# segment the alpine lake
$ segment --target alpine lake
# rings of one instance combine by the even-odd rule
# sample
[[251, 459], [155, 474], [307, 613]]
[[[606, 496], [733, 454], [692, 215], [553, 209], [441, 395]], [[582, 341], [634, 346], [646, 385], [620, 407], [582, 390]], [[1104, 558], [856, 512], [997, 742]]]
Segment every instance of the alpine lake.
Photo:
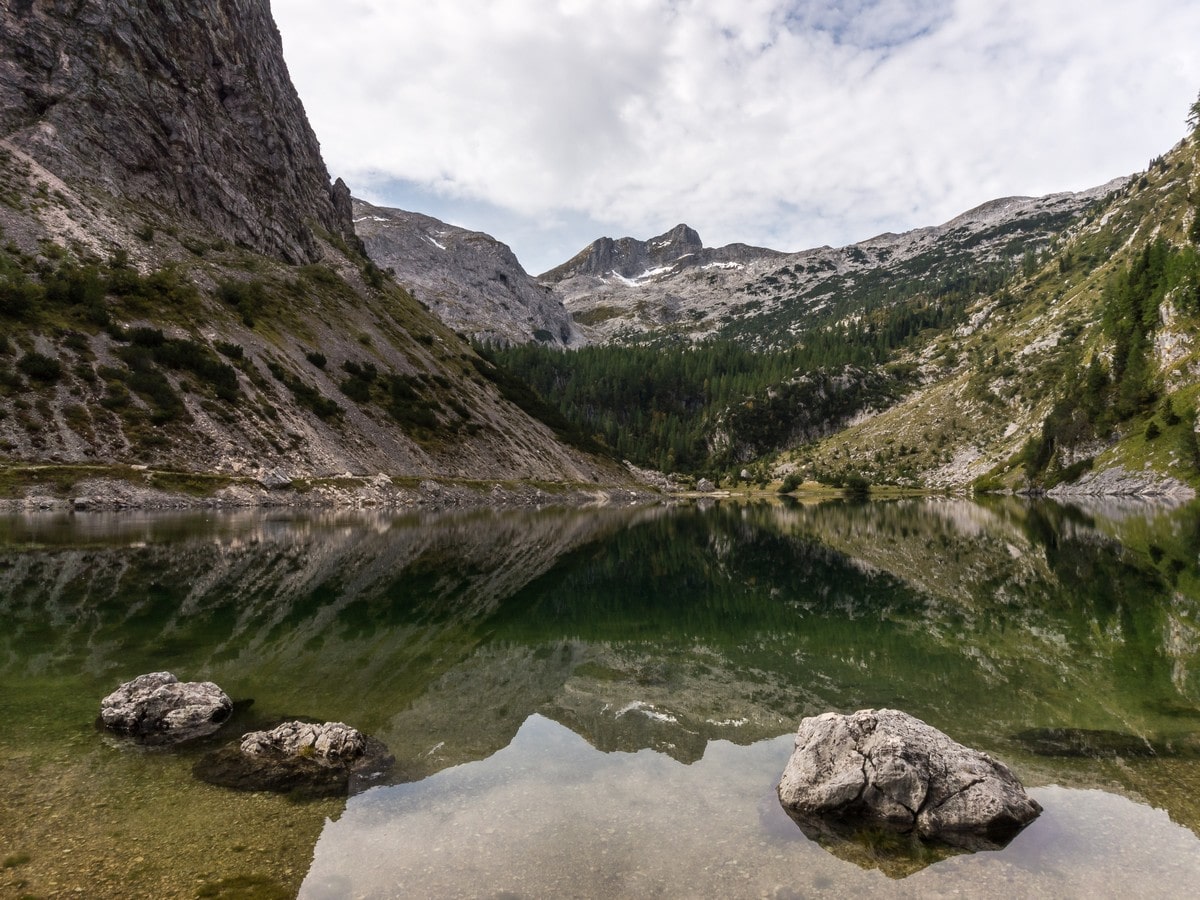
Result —
[[[367, 512], [22, 515], [0, 518], [0, 897], [531, 897], [1195, 897], [1200, 872], [1200, 504], [1167, 508], [1112, 501], [1072, 507], [1012, 498], [877, 501], [734, 501], [678, 506], [397, 515]], [[775, 792], [801, 718], [823, 712], [897, 707], [1010, 765], [1045, 812], [1001, 851], [960, 854], [878, 832], [839, 842], [809, 840], [780, 808]], [[345, 722], [385, 742], [396, 765], [336, 799], [222, 789], [193, 776], [196, 760], [246, 732], [293, 718]], [[100, 699], [137, 674], [167, 670], [187, 681], [215, 680], [236, 702], [234, 716], [217, 735], [171, 748], [147, 747], [96, 728]]]

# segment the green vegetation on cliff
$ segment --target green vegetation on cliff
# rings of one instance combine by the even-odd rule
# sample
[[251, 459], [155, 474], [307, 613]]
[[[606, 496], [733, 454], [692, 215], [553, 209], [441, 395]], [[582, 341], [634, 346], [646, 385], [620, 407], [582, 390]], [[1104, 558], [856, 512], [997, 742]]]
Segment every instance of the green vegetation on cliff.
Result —
[[1175, 444], [1184, 464], [1200, 475], [1200, 450], [1194, 430], [1196, 411], [1186, 397], [1172, 398], [1158, 375], [1153, 338], [1162, 325], [1163, 303], [1170, 302], [1173, 315], [1194, 316], [1200, 312], [1200, 259], [1194, 246], [1175, 247], [1160, 236], [1142, 247], [1129, 264], [1113, 271], [1103, 289], [1101, 313], [1102, 338], [1109, 349], [1109, 363], [1096, 351], [1086, 367], [1074, 366], [1067, 371], [1059, 388], [1060, 396], [1043, 423], [1040, 435], [1032, 439], [1023, 452], [1024, 469], [1031, 480], [1056, 482], [1071, 480], [1092, 464], [1089, 458], [1070, 461], [1073, 451], [1096, 441], [1111, 442], [1120, 427], [1138, 418], [1145, 420], [1144, 440]]

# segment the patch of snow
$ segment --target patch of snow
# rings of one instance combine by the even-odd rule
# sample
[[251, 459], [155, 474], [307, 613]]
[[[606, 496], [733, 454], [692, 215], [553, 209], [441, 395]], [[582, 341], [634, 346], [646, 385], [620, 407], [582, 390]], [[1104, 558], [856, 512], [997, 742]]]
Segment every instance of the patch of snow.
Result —
[[[632, 278], [626, 277], [614, 271], [608, 274], [618, 282], [628, 287], [640, 287], [659, 276], [673, 271], [673, 266], [660, 266], [655, 268], [647, 270]], [[600, 281], [605, 284], [610, 283], [608, 277], [601, 276]]]
[[616, 718], [619, 718], [630, 712], [638, 712], [653, 720], [674, 724], [678, 724], [678, 719], [672, 715], [657, 711], [653, 706], [642, 701], [634, 701], [621, 708], [616, 714]]
[[446, 251], [447, 247], [429, 235], [425, 235], [426, 239], [432, 244], [439, 249]]
[[652, 279], [660, 275], [670, 272], [674, 266], [660, 266], [645, 271], [636, 277], [635, 281], [644, 281]]
[[745, 265], [735, 262], [712, 262], [701, 267], [701, 270], [715, 269], [734, 270], [741, 270], [745, 268]]

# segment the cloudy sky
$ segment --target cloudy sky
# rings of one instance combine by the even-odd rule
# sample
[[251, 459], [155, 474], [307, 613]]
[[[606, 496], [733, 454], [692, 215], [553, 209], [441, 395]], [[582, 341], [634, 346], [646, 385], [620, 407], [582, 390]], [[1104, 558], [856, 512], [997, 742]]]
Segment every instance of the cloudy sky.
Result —
[[737, 241], [786, 250], [851, 243], [880, 233], [937, 224], [991, 198], [1083, 189], [1141, 169], [1184, 136], [1186, 111], [1200, 90], [1200, 3], [1186, 0], [347, 0], [272, 0], [289, 66], [333, 175], [345, 178], [356, 195], [373, 202], [423, 212], [503, 239], [533, 274], [559, 264], [600, 235], [650, 237], [686, 221], [713, 247]]

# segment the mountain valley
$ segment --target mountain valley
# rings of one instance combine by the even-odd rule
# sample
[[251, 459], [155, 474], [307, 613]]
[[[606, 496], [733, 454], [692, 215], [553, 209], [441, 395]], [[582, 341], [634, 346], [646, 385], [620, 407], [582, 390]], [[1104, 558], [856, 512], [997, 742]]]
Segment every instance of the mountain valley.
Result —
[[22, 502], [118, 494], [117, 505], [188, 493], [199, 502], [409, 502], [424, 478], [503, 493], [509, 484], [552, 484], [583, 497], [598, 487], [628, 489], [633, 477], [622, 462], [677, 475], [676, 483], [924, 489], [1191, 494], [1200, 483], [1196, 420], [1200, 376], [1196, 138], [1193, 134], [1142, 172], [1082, 192], [990, 201], [939, 226], [791, 253], [739, 244], [711, 249], [684, 223], [650, 240], [601, 238], [550, 272], [533, 278], [501, 241], [415, 213], [368, 204], [330, 176], [289, 76], [267, 0], [195, 11], [173, 2], [151, 8], [107, 0], [78, 20], [49, 3], [7, 5], [0, 36], [13, 51], [0, 66], [0, 495]]

